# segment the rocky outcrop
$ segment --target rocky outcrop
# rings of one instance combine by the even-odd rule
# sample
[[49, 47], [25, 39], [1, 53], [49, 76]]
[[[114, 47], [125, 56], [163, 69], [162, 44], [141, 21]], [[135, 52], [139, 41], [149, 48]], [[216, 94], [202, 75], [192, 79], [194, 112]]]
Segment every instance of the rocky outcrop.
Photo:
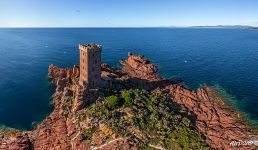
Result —
[[65, 83], [67, 83], [67, 81], [72, 82], [77, 82], [75, 81], [71, 81], [74, 80], [78, 79], [79, 75], [79, 66], [74, 66], [71, 68], [59, 68], [56, 66], [52, 64], [51, 64], [48, 69], [48, 77], [52, 83], [58, 86], [60, 86], [60, 88], [64, 87], [64, 84], [63, 86], [60, 84]]
[[122, 66], [121, 70], [127, 74], [131, 77], [135, 77], [152, 81], [159, 80], [161, 80], [161, 78], [156, 75], [158, 68], [154, 65], [150, 63], [150, 61], [143, 56], [130, 53], [128, 55], [128, 59], [125, 60], [120, 62], [122, 65]]
[[[89, 120], [85, 119], [78, 123], [78, 116], [88, 103], [94, 102], [102, 99], [102, 95], [97, 90], [89, 89], [78, 84], [79, 72], [79, 67], [75, 66], [71, 68], [59, 68], [54, 65], [49, 65], [49, 80], [57, 87], [52, 97], [54, 109], [52, 113], [45, 119], [30, 133], [17, 136], [0, 138], [0, 150], [28, 150], [32, 149], [39, 150], [65, 150], [110, 149], [137, 149], [129, 141], [124, 138], [115, 138], [108, 142], [103, 141], [105, 138], [97, 136], [98, 138], [97, 142], [102, 144], [93, 146], [83, 140], [83, 129], [89, 128]], [[206, 141], [212, 149], [253, 149], [257, 148], [253, 144], [249, 146], [243, 146], [235, 147], [231, 145], [232, 141], [249, 141], [251, 133], [248, 127], [233, 110], [228, 108], [220, 97], [216, 96], [215, 91], [210, 87], [201, 88], [196, 91], [186, 88], [182, 85], [175, 82], [170, 82], [160, 77], [156, 74], [159, 69], [143, 56], [137, 55], [129, 54], [128, 59], [121, 62], [122, 66], [121, 70], [115, 69], [106, 64], [102, 64], [102, 79], [105, 77], [109, 81], [120, 79], [127, 80], [131, 78], [136, 78], [135, 82], [142, 82], [156, 85], [152, 87], [163, 88], [170, 93], [174, 102], [185, 108], [189, 116], [192, 116], [192, 123], [196, 125], [196, 129], [206, 137]], [[139, 88], [142, 86], [138, 86], [134, 88]]]
[[[58, 67], [54, 65], [49, 65], [49, 73], [48, 75], [52, 83], [56, 86], [56, 90], [53, 96], [53, 100], [54, 110], [44, 121], [37, 126], [33, 133], [35, 138], [34, 149], [45, 150], [50, 149], [60, 149], [64, 150], [75, 149], [75, 148], [80, 149], [84, 149], [88, 146], [79, 140], [81, 139], [75, 136], [74, 134], [80, 131], [80, 127], [79, 127], [75, 120], [74, 114], [72, 111], [74, 105], [79, 105], [74, 103], [73, 98], [75, 94], [76, 89], [79, 88], [77, 84], [79, 75], [79, 69], [76, 65], [72, 68], [67, 68], [63, 69]], [[80, 142], [80, 145], [76, 144]]]
[[[255, 144], [238, 146], [232, 144], [232, 142], [237, 141], [251, 141], [253, 133], [250, 132], [250, 130], [244, 121], [240, 118], [238, 114], [234, 112], [232, 108], [229, 108], [219, 96], [213, 94], [217, 92], [210, 87], [201, 88], [196, 91], [187, 88], [180, 84], [163, 84], [163, 83], [158, 86], [167, 90], [172, 96], [174, 101], [178, 104], [186, 108], [188, 112], [189, 116], [193, 116], [192, 120], [199, 132], [203, 134], [206, 138], [206, 142], [210, 145], [211, 148], [218, 149], [224, 149], [228, 150], [233, 149], [241, 149], [245, 150], [256, 149]], [[153, 79], [160, 80], [161, 78], [156, 74], [157, 70], [151, 63], [142, 56], [129, 54], [128, 59], [122, 62], [122, 70], [131, 76], [136, 77], [140, 79]]]
[[[54, 65], [49, 65], [49, 77], [51, 82], [56, 86], [56, 90], [53, 96], [53, 100], [54, 110], [43, 122], [38, 125], [33, 134], [35, 138], [34, 139], [34, 149], [37, 150], [83, 150], [92, 149], [91, 145], [83, 140], [83, 129], [89, 127], [87, 120], [79, 122], [77, 117], [80, 110], [84, 108], [86, 104], [97, 100], [100, 95], [98, 91], [89, 89], [78, 84], [79, 73], [79, 69], [76, 65], [72, 68], [67, 68], [63, 69], [58, 67]], [[123, 142], [117, 143], [116, 142], [107, 144], [104, 146], [98, 148], [101, 149], [112, 149], [117, 147], [122, 147]]]
[[32, 142], [33, 142], [30, 137], [26, 134], [22, 135], [20, 135], [16, 137], [4, 137], [0, 138], [0, 150], [31, 150], [33, 149]]
[[172, 95], [175, 102], [186, 107], [188, 109], [188, 113], [195, 116], [194, 123], [199, 131], [206, 137], [206, 141], [212, 148], [219, 149], [224, 149], [228, 150], [233, 149], [240, 149], [247, 150], [254, 149], [257, 147], [254, 145], [243, 145], [239, 147], [232, 145], [232, 141], [250, 141], [252, 134], [247, 126], [231, 108], [226, 107], [223, 101], [220, 97], [213, 97], [212, 94], [217, 91], [208, 87], [201, 88], [196, 91], [190, 90], [180, 85], [170, 85], [165, 87]]

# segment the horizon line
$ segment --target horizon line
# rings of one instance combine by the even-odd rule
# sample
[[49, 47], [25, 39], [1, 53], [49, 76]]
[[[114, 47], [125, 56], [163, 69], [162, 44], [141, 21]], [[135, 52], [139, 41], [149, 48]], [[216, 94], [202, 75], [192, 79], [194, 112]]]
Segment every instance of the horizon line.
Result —
[[36, 26], [20, 27], [21, 26], [14, 27], [16, 26], [12, 27], [6, 27], [8, 26], [0, 27], [1, 28], [185, 28], [202, 27], [216, 27], [220, 28], [225, 27], [244, 27], [257, 28], [258, 26], [248, 25], [239, 25], [235, 24], [237, 25], [202, 25], [186, 26], [90, 26], [86, 27], [80, 26], [44, 26], [46, 27], [42, 26]]

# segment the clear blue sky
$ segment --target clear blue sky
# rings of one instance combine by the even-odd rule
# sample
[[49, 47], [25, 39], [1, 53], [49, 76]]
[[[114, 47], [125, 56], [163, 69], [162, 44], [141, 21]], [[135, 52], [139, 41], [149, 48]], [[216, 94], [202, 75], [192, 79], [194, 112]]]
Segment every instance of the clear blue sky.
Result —
[[249, 25], [258, 26], [258, 0], [0, 0], [0, 27], [144, 27], [167, 26], [185, 26], [208, 25]]

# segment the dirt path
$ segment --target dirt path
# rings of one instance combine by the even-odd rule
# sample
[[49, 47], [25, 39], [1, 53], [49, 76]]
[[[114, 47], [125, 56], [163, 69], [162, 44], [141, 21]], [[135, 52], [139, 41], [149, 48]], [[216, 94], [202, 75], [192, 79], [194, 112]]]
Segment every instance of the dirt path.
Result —
[[91, 148], [91, 150], [96, 150], [101, 149], [110, 144], [117, 141], [122, 140], [124, 139], [122, 138], [119, 138], [112, 140], [100, 146]]

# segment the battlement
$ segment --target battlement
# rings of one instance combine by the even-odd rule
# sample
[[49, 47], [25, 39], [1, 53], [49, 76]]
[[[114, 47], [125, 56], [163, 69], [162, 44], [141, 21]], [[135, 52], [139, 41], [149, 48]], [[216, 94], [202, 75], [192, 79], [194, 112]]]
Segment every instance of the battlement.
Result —
[[89, 51], [99, 51], [103, 48], [102, 47], [101, 45], [93, 44], [80, 44], [79, 47], [80, 50]]

